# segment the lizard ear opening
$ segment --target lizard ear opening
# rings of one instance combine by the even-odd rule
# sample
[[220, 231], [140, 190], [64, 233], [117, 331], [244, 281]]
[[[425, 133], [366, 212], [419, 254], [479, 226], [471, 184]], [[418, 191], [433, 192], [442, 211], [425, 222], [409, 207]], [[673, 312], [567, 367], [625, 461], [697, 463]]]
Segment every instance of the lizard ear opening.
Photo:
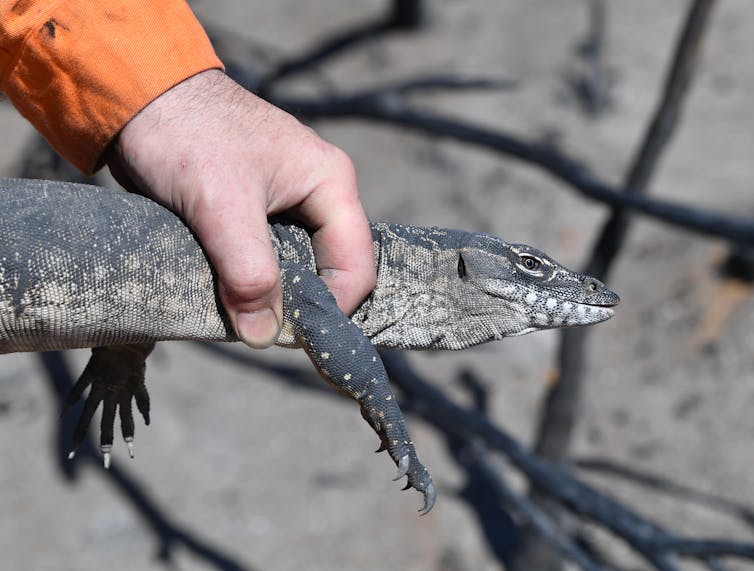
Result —
[[463, 256], [460, 252], [459, 254], [458, 263], [457, 267], [458, 277], [462, 279], [462, 280], [466, 278], [467, 274], [466, 266], [464, 261]]

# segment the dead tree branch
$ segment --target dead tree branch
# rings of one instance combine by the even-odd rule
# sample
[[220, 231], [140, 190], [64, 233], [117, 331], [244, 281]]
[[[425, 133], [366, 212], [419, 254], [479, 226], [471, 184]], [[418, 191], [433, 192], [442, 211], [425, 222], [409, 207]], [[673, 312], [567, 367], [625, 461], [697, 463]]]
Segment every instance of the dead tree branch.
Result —
[[343, 33], [326, 39], [320, 45], [300, 56], [285, 61], [266, 74], [252, 89], [265, 97], [273, 87], [275, 83], [298, 72], [308, 71], [350, 48], [365, 42], [392, 32], [414, 30], [418, 28], [423, 20], [423, 0], [393, 0], [387, 14], [382, 18], [348, 30]]
[[675, 559], [679, 556], [702, 558], [710, 556], [732, 556], [754, 560], [754, 544], [740, 542], [685, 538], [667, 530], [606, 495], [576, 479], [569, 471], [527, 450], [503, 430], [477, 411], [465, 409], [454, 403], [437, 388], [416, 374], [401, 353], [389, 351], [382, 353], [384, 363], [394, 383], [405, 395], [409, 402], [403, 407], [421, 416], [423, 420], [444, 434], [450, 434], [473, 442], [481, 439], [488, 448], [501, 452], [524, 474], [532, 485], [560, 502], [575, 514], [601, 525], [623, 540], [657, 569], [661, 571], [678, 569]]
[[[551, 518], [529, 499], [510, 490], [490, 455], [490, 451], [500, 452], [536, 487], [563, 504], [573, 513], [607, 529], [632, 547], [657, 569], [662, 571], [679, 569], [675, 560], [679, 556], [695, 558], [704, 562], [710, 556], [736, 557], [754, 560], [754, 544], [705, 538], [693, 539], [680, 536], [664, 528], [574, 477], [570, 471], [529, 451], [501, 428], [492, 423], [482, 411], [464, 408], [454, 403], [439, 389], [418, 375], [400, 351], [382, 351], [381, 355], [392, 381], [400, 390], [404, 398], [401, 406], [407, 412], [418, 415], [447, 439], [455, 439], [463, 444], [464, 463], [474, 463], [483, 471], [487, 483], [495, 492], [495, 497], [522, 520], [533, 522], [533, 530], [583, 569], [602, 569], [598, 564], [557, 527]], [[291, 367], [282, 367], [262, 362], [249, 353], [241, 353], [221, 344], [199, 343], [199, 347], [247, 367], [273, 374], [297, 387], [322, 392], [323, 396], [347, 398], [333, 391], [321, 391], [322, 383], [312, 383], [312, 375]]]
[[[417, 108], [406, 103], [400, 96], [413, 89], [468, 89], [512, 86], [514, 82], [485, 79], [441, 78], [433, 77], [422, 80], [411, 80], [344, 95], [329, 95], [316, 98], [294, 98], [279, 94], [271, 85], [264, 88], [264, 95], [269, 101], [293, 114], [310, 120], [331, 119], [336, 120], [357, 118], [410, 128], [427, 134], [477, 146], [516, 158], [539, 168], [570, 187], [585, 198], [603, 203], [611, 207], [642, 214], [662, 222], [711, 236], [722, 238], [746, 245], [754, 245], [754, 223], [751, 219], [712, 211], [645, 196], [628, 188], [618, 188], [598, 178], [585, 164], [562, 151], [534, 142], [528, 142], [501, 129], [491, 129]], [[242, 85], [252, 88], [258, 84], [256, 76], [248, 70], [248, 63], [235, 61], [231, 55], [218, 50], [227, 64], [227, 72]], [[662, 129], [670, 115], [666, 113], [657, 127]]]
[[732, 515], [754, 530], [754, 507], [739, 503], [722, 496], [703, 492], [663, 477], [641, 471], [633, 467], [612, 462], [599, 458], [578, 458], [573, 463], [573, 467], [593, 473], [604, 474], [614, 478], [619, 478], [649, 489], [687, 501], [693, 502], [719, 512]]
[[623, 192], [598, 178], [585, 165], [562, 152], [540, 144], [527, 142], [499, 129], [490, 129], [410, 107], [397, 96], [399, 91], [389, 93], [380, 88], [373, 91], [359, 93], [349, 96], [335, 96], [319, 99], [297, 99], [280, 96], [270, 96], [270, 101], [292, 113], [312, 120], [325, 119], [361, 118], [412, 129], [432, 135], [452, 139], [462, 143], [474, 145], [514, 157], [538, 167], [575, 190], [584, 197], [607, 205], [637, 212], [659, 221], [711, 236], [754, 246], [754, 221], [748, 218], [725, 214], [659, 199], [648, 198], [639, 194]]
[[[714, 0], [696, 0], [691, 6], [680, 35], [657, 108], [627, 174], [624, 187], [627, 195], [640, 195], [647, 192], [650, 181], [679, 121], [683, 104], [686, 100]], [[568, 454], [580, 407], [588, 333], [583, 327], [562, 331], [558, 357], [559, 380], [550, 390], [544, 402], [536, 447], [537, 453], [557, 462], [563, 462]], [[593, 248], [591, 258], [583, 271], [604, 280], [621, 249], [629, 229], [630, 215], [623, 207], [614, 208], [611, 216], [604, 226]], [[537, 545], [531, 545], [530, 554], [541, 552]]]
[[[712, 6], [713, 0], [696, 0], [690, 10], [679, 39], [661, 98], [651, 122], [626, 177], [625, 192], [636, 195], [645, 193], [663, 151], [667, 145], [680, 117], [681, 108], [687, 94]], [[562, 330], [558, 366], [560, 377], [548, 396], [542, 419], [537, 447], [538, 452], [557, 461], [562, 461], [567, 453], [572, 431], [575, 425], [580, 392], [580, 381], [583, 376], [583, 368], [587, 331], [583, 329]], [[604, 280], [611, 265], [617, 257], [629, 229], [629, 212], [617, 207], [604, 226], [594, 247], [590, 261], [586, 264], [585, 272]]]

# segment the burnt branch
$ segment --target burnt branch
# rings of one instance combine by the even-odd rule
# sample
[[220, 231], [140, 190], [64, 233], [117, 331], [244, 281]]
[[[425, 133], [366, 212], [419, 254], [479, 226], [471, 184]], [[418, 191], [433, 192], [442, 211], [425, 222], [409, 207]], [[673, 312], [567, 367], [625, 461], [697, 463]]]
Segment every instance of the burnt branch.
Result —
[[515, 492], [508, 484], [502, 474], [502, 467], [491, 458], [489, 453], [480, 442], [467, 440], [465, 453], [471, 455], [478, 469], [483, 476], [497, 501], [516, 516], [519, 525], [523, 525], [532, 530], [555, 551], [565, 558], [571, 561], [584, 571], [598, 571], [606, 569], [592, 559], [590, 555], [583, 550], [573, 538], [568, 535], [548, 513], [525, 495]]
[[559, 502], [574, 514], [602, 526], [624, 541], [658, 570], [677, 570], [677, 556], [697, 558], [703, 561], [710, 556], [729, 556], [754, 560], [754, 544], [741, 542], [701, 538], [695, 539], [684, 537], [666, 529], [603, 493], [583, 483], [565, 468], [530, 452], [503, 430], [477, 411], [463, 408], [450, 400], [437, 388], [422, 378], [410, 367], [402, 354], [394, 351], [382, 351], [382, 357], [392, 381], [408, 398], [408, 408], [443, 434], [447, 434], [473, 442], [481, 441], [490, 449], [503, 453], [511, 463], [526, 476], [531, 485]]
[[579, 469], [593, 473], [608, 475], [613, 478], [619, 478], [648, 489], [686, 501], [693, 502], [719, 512], [729, 514], [741, 520], [754, 531], [754, 507], [740, 503], [719, 495], [703, 492], [688, 486], [657, 475], [641, 471], [634, 467], [613, 462], [599, 458], [578, 458], [573, 462], [573, 466]]
[[[632, 188], [633, 183], [641, 183], [640, 177], [630, 177], [621, 188], [603, 181], [584, 163], [551, 146], [525, 140], [501, 129], [492, 129], [472, 124], [408, 104], [402, 96], [416, 89], [458, 89], [503, 88], [515, 85], [513, 81], [496, 79], [473, 79], [434, 76], [424, 79], [414, 79], [347, 94], [329, 95], [313, 98], [297, 98], [285, 96], [269, 88], [263, 93], [269, 101], [297, 116], [311, 120], [362, 119], [412, 129], [433, 136], [445, 138], [472, 145], [513, 157], [537, 167], [565, 184], [584, 197], [623, 211], [642, 214], [656, 220], [689, 230], [747, 245], [754, 245], [754, 220], [646, 196]], [[680, 95], [684, 92], [692, 67], [683, 67], [691, 60], [689, 55], [686, 60], [677, 58], [673, 68], [676, 75], [668, 80], [666, 95], [668, 101], [676, 101], [656, 116], [656, 130], [645, 138], [645, 142], [656, 145], [662, 137], [669, 137], [669, 119], [674, 125], [680, 105]], [[246, 62], [236, 61], [230, 53], [223, 53], [221, 45], [217, 51], [226, 63], [228, 74], [242, 85], [253, 88], [259, 81]], [[684, 51], [690, 53], [694, 34], [701, 33], [703, 26], [697, 30], [696, 26], [705, 21], [708, 10], [693, 7], [694, 25], [689, 25], [688, 39], [680, 44]], [[646, 159], [636, 160], [635, 164], [645, 171], [656, 152], [644, 144]]]
[[275, 83], [294, 74], [306, 71], [310, 71], [325, 62], [353, 47], [393, 32], [414, 30], [420, 27], [423, 20], [423, 0], [393, 0], [387, 13], [382, 17], [374, 21], [359, 25], [328, 38], [324, 40], [317, 46], [300, 56], [289, 59], [276, 66], [259, 80], [258, 84], [253, 89], [261, 95], [267, 96]]
[[[686, 97], [712, 4], [712, 0], [697, 0], [692, 6], [685, 22], [667, 77], [664, 89], [653, 118], [626, 177], [625, 195], [637, 196], [646, 192], [652, 176], [667, 145], [680, 117], [681, 107]], [[575, 425], [580, 396], [588, 330], [579, 328], [562, 331], [558, 360], [559, 380], [549, 392], [543, 412], [537, 445], [537, 450], [546, 457], [561, 461], [566, 457], [571, 435]], [[617, 257], [623, 244], [629, 228], [629, 214], [624, 208], [615, 208], [610, 218], [604, 226], [594, 246], [592, 255], [584, 270], [588, 274], [604, 280], [611, 265]]]
[[[642, 141], [627, 173], [624, 187], [626, 196], [639, 196], [647, 192], [652, 177], [680, 119], [682, 107], [687, 96], [714, 0], [696, 0], [692, 5], [682, 28], [659, 102]], [[541, 415], [536, 449], [538, 453], [557, 462], [563, 462], [568, 455], [573, 432], [576, 427], [584, 378], [584, 364], [586, 357], [588, 332], [582, 328], [561, 331], [558, 358], [559, 381], [548, 391]], [[629, 229], [630, 214], [625, 208], [616, 207], [603, 227], [593, 247], [592, 254], [584, 270], [588, 274], [604, 280], [622, 248]], [[537, 546], [532, 546], [532, 552], [538, 551]]]
[[[650, 181], [668, 144], [680, 121], [683, 106], [689, 93], [693, 74], [696, 68], [703, 39], [709, 22], [714, 0], [695, 0], [690, 9], [678, 41], [660, 100], [637, 152], [626, 175], [625, 192], [633, 194], [643, 194], [647, 192]], [[612, 263], [619, 253], [628, 231], [628, 219], [629, 213], [622, 208], [615, 208], [609, 221], [605, 224], [593, 249], [592, 257], [586, 268], [588, 273], [602, 279], [606, 277]]]
[[431, 135], [450, 139], [501, 153], [534, 165], [567, 185], [584, 197], [614, 207], [620, 207], [678, 227], [748, 245], [754, 245], [754, 223], [751, 219], [625, 192], [599, 179], [586, 165], [562, 152], [545, 145], [526, 141], [500, 129], [488, 129], [410, 106], [399, 97], [401, 90], [380, 88], [372, 91], [358, 93], [348, 96], [333, 96], [320, 99], [297, 99], [280, 96], [271, 97], [270, 101], [294, 114], [311, 120], [360, 118], [412, 129]]
[[587, 69], [578, 85], [584, 106], [589, 113], [595, 117], [600, 115], [608, 105], [608, 79], [605, 67], [607, 6], [605, 0], [587, 0], [589, 17], [589, 27], [588, 36], [582, 48], [583, 54], [587, 64]]
[[[402, 407], [407, 413], [418, 415], [449, 442], [459, 463], [468, 471], [470, 466], [483, 476], [485, 484], [498, 502], [516, 516], [520, 523], [531, 523], [531, 529], [563, 555], [585, 569], [603, 569], [572, 539], [561, 530], [548, 514], [528, 498], [511, 490], [491, 454], [500, 453], [536, 487], [574, 514], [605, 528], [632, 547], [658, 570], [678, 570], [677, 557], [694, 558], [706, 563], [709, 558], [723, 556], [754, 560], [754, 544], [710, 538], [686, 538], [666, 529], [598, 490], [582, 482], [563, 466], [551, 462], [528, 450], [477, 408], [464, 408], [450, 400], [442, 391], [417, 374], [409, 364], [404, 353], [397, 351], [380, 351], [391, 380], [402, 394]], [[226, 345], [199, 343], [199, 347], [221, 357], [228, 358], [241, 365], [275, 375], [298, 389], [314, 390], [324, 396], [349, 400], [336, 392], [321, 389], [310, 374], [294, 367], [273, 365], [260, 361], [251, 354], [238, 352]]]

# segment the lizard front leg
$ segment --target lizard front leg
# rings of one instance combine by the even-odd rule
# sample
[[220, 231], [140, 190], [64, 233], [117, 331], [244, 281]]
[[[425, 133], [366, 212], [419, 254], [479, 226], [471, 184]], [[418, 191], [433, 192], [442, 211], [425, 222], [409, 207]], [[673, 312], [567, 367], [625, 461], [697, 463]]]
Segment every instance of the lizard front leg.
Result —
[[73, 435], [73, 448], [69, 455], [70, 460], [74, 458], [76, 451], [85, 437], [91, 420], [100, 403], [103, 407], [100, 429], [100, 447], [105, 468], [109, 468], [113, 439], [115, 416], [119, 413], [122, 435], [132, 458], [134, 454], [133, 443], [135, 429], [132, 410], [132, 399], [136, 404], [147, 426], [150, 422], [149, 411], [149, 397], [144, 381], [146, 359], [154, 347], [154, 343], [106, 346], [93, 348], [89, 362], [77, 382], [68, 395], [61, 416], [67, 412], [78, 400], [86, 388], [91, 384], [91, 388]]
[[324, 283], [317, 275], [295, 263], [283, 262], [281, 268], [283, 275], [285, 325], [283, 335], [294, 336], [302, 345], [322, 377], [338, 390], [360, 402], [362, 415], [382, 440], [378, 451], [387, 450], [399, 468], [395, 480], [408, 476], [406, 488], [413, 487], [424, 494], [424, 504], [420, 512], [425, 515], [434, 505], [436, 493], [429, 473], [419, 460], [406, 428], [405, 421], [389, 384], [387, 373], [375, 348], [359, 327], [340, 311], [334, 298]]

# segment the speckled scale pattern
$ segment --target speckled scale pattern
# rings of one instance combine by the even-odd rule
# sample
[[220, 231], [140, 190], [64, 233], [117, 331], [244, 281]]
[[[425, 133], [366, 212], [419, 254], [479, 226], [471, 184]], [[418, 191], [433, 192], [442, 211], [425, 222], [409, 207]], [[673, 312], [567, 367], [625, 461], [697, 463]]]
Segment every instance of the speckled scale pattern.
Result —
[[388, 451], [395, 462], [399, 463], [401, 458], [408, 457], [409, 463], [407, 474], [409, 485], [426, 494], [431, 489], [432, 481], [427, 470], [419, 461], [413, 444], [408, 434], [402, 414], [392, 391], [382, 362], [374, 346], [353, 321], [338, 310], [336, 301], [321, 279], [295, 262], [286, 261], [281, 263], [284, 300], [284, 313], [289, 316], [292, 332], [302, 345], [321, 376], [335, 388], [359, 402], [363, 416], [381, 438], [381, 445]]
[[21, 184], [0, 179], [4, 219], [0, 225], [0, 353], [74, 348], [173, 339], [231, 340], [235, 338], [215, 298], [213, 273], [201, 249], [189, 231], [174, 215], [143, 197], [88, 186], [40, 181], [25, 181]]
[[[279, 219], [270, 225], [271, 238], [281, 264], [284, 301], [284, 327], [278, 345], [304, 348], [320, 373], [328, 382], [360, 403], [362, 413], [411, 485], [425, 494], [424, 513], [433, 507], [435, 491], [428, 473], [419, 461], [375, 347], [411, 349], [459, 349], [541, 329], [598, 323], [611, 317], [619, 298], [599, 281], [569, 270], [531, 246], [506, 243], [493, 235], [376, 223], [371, 224], [378, 277], [374, 290], [349, 319], [338, 310], [336, 302], [317, 273], [310, 237], [305, 229]], [[217, 297], [215, 277], [204, 252], [184, 224], [168, 210], [141, 196], [72, 183], [0, 179], [3, 214], [0, 224], [0, 353], [132, 344], [175, 339], [230, 341], [237, 340]], [[121, 403], [132, 395], [118, 394]]]

